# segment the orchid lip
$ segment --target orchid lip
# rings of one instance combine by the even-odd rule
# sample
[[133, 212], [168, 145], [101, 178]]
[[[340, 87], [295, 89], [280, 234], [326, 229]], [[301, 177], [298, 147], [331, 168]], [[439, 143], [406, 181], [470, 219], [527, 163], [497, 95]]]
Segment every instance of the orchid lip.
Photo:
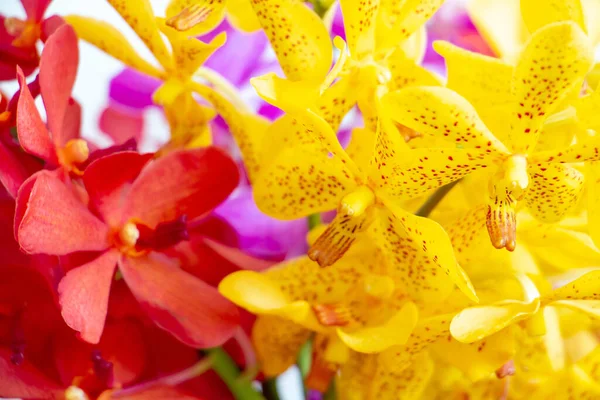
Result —
[[114, 378], [113, 363], [108, 361], [103, 358], [99, 350], [94, 350], [91, 355], [91, 359], [93, 366], [94, 373], [99, 380], [108, 388], [112, 388], [114, 384]]

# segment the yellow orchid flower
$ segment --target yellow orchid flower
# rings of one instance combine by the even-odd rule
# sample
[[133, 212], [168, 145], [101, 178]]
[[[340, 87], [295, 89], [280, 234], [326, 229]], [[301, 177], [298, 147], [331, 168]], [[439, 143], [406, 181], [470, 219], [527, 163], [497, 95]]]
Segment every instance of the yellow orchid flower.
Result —
[[502, 60], [509, 63], [515, 63], [521, 50], [529, 38], [536, 30], [550, 23], [562, 21], [574, 21], [587, 33], [592, 43], [597, 44], [600, 40], [600, 25], [594, 17], [600, 12], [600, 3], [596, 0], [504, 0], [500, 2], [493, 0], [468, 0], [467, 5], [467, 10], [478, 30], [489, 45]]
[[[110, 25], [92, 18], [73, 15], [65, 17], [67, 21], [74, 27], [79, 37], [133, 68], [163, 81], [163, 85], [158, 88], [153, 97], [154, 102], [163, 106], [171, 128], [172, 146], [207, 145], [211, 143], [210, 131], [207, 124], [215, 115], [215, 111], [221, 114], [231, 114], [230, 110], [236, 109], [227, 98], [209, 87], [193, 81], [194, 75], [209, 56], [226, 42], [225, 34], [218, 35], [209, 43], [205, 43], [193, 37], [190, 33], [180, 32], [168, 26], [163, 18], [155, 18], [148, 0], [127, 1], [123, 0], [107, 0], [130, 26], [153, 54], [161, 67], [156, 67], [138, 55], [119, 32]], [[199, 104], [193, 97], [193, 91], [199, 92], [205, 99], [213, 104], [214, 109]], [[237, 115], [247, 112], [243, 109], [235, 113], [236, 119], [232, 122], [233, 117], [224, 119], [231, 125], [238, 126], [243, 118]], [[170, 43], [172, 51], [168, 49], [160, 33], [165, 35]], [[240, 130], [232, 129], [235, 137]], [[219, 85], [214, 79], [211, 83]]]
[[[382, 175], [382, 168], [394, 158], [396, 151], [403, 143], [394, 127], [381, 122], [376, 141], [374, 135], [356, 136], [358, 140], [371, 155], [356, 161], [368, 161], [368, 165], [359, 165], [342, 149], [332, 129], [322, 118], [309, 111], [282, 117], [268, 128], [260, 173], [253, 183], [254, 197], [259, 208], [267, 214], [280, 219], [294, 219], [337, 208], [337, 216], [310, 248], [308, 255], [322, 266], [333, 265], [350, 248], [355, 240], [365, 233], [384, 251], [389, 262], [395, 266], [389, 275], [402, 283], [408, 294], [415, 299], [425, 299], [431, 296], [443, 298], [448, 295], [456, 283], [472, 300], [476, 298], [468, 279], [456, 261], [446, 233], [438, 224], [426, 218], [416, 216], [398, 207], [388, 193], [386, 182], [387, 176]], [[351, 144], [351, 150], [359, 144]]]
[[[519, 201], [524, 201], [532, 215], [545, 222], [558, 221], [577, 203], [583, 187], [583, 175], [575, 168], [566, 164], [599, 159], [593, 143], [583, 143], [540, 151], [537, 147], [540, 137], [544, 137], [543, 124], [564, 98], [578, 90], [593, 61], [592, 49], [588, 39], [574, 22], [556, 22], [536, 31], [521, 54], [517, 65], [512, 71], [509, 121], [511, 126], [503, 142], [499, 139], [505, 132], [491, 132], [468, 101], [457, 93], [447, 88], [433, 87], [406, 88], [389, 94], [382, 100], [390, 116], [400, 123], [423, 134], [443, 138], [448, 141], [447, 147], [416, 149], [398, 155], [395, 162], [388, 165], [387, 170], [391, 174], [395, 172], [398, 178], [388, 183], [388, 191], [400, 198], [415, 197], [474, 172], [489, 168], [489, 200], [485, 217], [493, 247], [514, 250], [516, 246], [516, 208]], [[479, 63], [489, 65], [487, 58], [473, 55]], [[490, 76], [491, 72], [481, 68], [473, 72]], [[497, 70], [495, 61], [491, 61], [491, 70]]]
[[[325, 119], [335, 132], [344, 116], [357, 102], [365, 118], [367, 128], [372, 132], [376, 131], [377, 116], [373, 101], [379, 86], [387, 87], [393, 90], [417, 84], [438, 85], [441, 81], [436, 76], [418, 65], [424, 55], [425, 42], [422, 26], [444, 1], [388, 1], [370, 0], [366, 2], [355, 0], [342, 0], [341, 4], [348, 44], [349, 56], [342, 40], [337, 37], [334, 43], [341, 53], [336, 65], [328, 74], [331, 63], [331, 43], [325, 26], [313, 12], [300, 3], [290, 0], [269, 0], [253, 3], [256, 13], [273, 46], [287, 79], [282, 79], [272, 73], [253, 79], [252, 84], [262, 98], [287, 112], [310, 109]], [[286, 22], [277, 26], [272, 24], [273, 19]]]

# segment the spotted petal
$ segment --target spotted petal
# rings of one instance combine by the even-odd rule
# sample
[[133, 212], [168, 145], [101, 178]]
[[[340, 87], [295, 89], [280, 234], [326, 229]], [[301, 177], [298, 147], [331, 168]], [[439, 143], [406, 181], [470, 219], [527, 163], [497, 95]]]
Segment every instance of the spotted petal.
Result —
[[508, 143], [514, 153], [526, 153], [532, 150], [537, 142], [544, 120], [551, 114], [565, 97], [578, 86], [582, 84], [584, 78], [593, 63], [593, 49], [589, 40], [581, 29], [574, 22], [557, 22], [540, 29], [532, 36], [519, 58], [513, 77], [512, 90], [515, 97], [515, 103], [511, 117], [511, 129]]
[[375, 45], [375, 37], [376, 19], [378, 15], [379, 4], [379, 0], [341, 0], [340, 3], [343, 15], [346, 38], [352, 57], [357, 60], [373, 53]]
[[565, 21], [574, 21], [580, 26], [582, 30], [586, 30], [584, 15], [582, 5], [580, 0], [520, 0], [521, 14], [526, 25], [530, 32], [534, 32], [543, 27], [554, 22]]

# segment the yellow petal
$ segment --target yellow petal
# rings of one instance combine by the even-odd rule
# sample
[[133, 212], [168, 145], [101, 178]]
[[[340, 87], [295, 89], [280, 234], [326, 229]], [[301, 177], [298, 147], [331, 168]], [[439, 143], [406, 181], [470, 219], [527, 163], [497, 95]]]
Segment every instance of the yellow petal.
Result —
[[594, 45], [598, 45], [600, 41], [600, 24], [594, 16], [599, 15], [600, 13], [600, 3], [596, 0], [582, 0], [583, 11], [583, 15], [585, 19], [586, 23], [587, 30], [588, 36]]
[[172, 142], [183, 147], [190, 147], [191, 142], [201, 143], [205, 145], [210, 145], [212, 138], [210, 133], [209, 122], [215, 117], [215, 110], [200, 104], [193, 98], [192, 93], [188, 91], [181, 94], [173, 101], [164, 105], [165, 114], [170, 125]]
[[394, 202], [378, 194], [379, 199], [384, 202], [385, 208], [381, 207], [376, 221], [369, 230], [369, 234], [383, 250], [391, 264], [388, 275], [402, 284], [409, 295], [414, 299], [425, 301], [432, 298], [441, 301], [450, 295], [456, 285], [473, 301], [477, 302], [477, 297], [469, 279], [456, 261], [450, 241], [446, 233], [440, 225], [429, 219], [416, 216], [397, 207]]
[[376, 33], [377, 45], [378, 50], [387, 50], [395, 47], [420, 29], [438, 9], [443, 4], [443, 0], [409, 0], [403, 1], [385, 0], [380, 3], [380, 11], [378, 16]]
[[146, 74], [162, 79], [164, 73], [146, 61], [138, 55], [125, 37], [120, 32], [110, 25], [106, 23], [92, 18], [71, 15], [64, 18], [75, 30], [79, 38], [89, 43], [124, 63], [128, 66]]
[[508, 116], [511, 111], [513, 100], [510, 90], [513, 68], [510, 64], [502, 60], [471, 52], [458, 47], [448, 42], [437, 41], [433, 43], [434, 50], [444, 57], [447, 70], [447, 87], [457, 92], [472, 104], [487, 127], [501, 140], [507, 135], [510, 128]]
[[170, 69], [172, 65], [172, 58], [162, 38], [151, 6], [149, 0], [107, 0], [142, 40], [159, 62], [165, 69]]
[[343, 16], [346, 39], [353, 59], [359, 60], [368, 55], [373, 53], [375, 46], [375, 29], [379, 6], [379, 0], [340, 0], [340, 4]]
[[171, 44], [173, 51], [173, 56], [179, 77], [186, 78], [194, 74], [207, 59], [217, 50], [225, 44], [226, 40], [226, 33], [222, 32], [212, 39], [210, 43], [205, 43], [194, 37], [189, 37], [189, 33], [182, 33], [164, 24], [164, 20], [160, 19], [159, 22], [161, 31], [166, 35]]
[[166, 10], [166, 24], [177, 31], [185, 31], [190, 36], [198, 36], [210, 31], [218, 25], [223, 19], [225, 12], [225, 5], [226, 1], [222, 0], [171, 0]]
[[600, 300], [600, 271], [596, 270], [588, 273], [569, 283], [555, 290], [549, 294], [541, 298], [542, 304], [548, 304], [560, 300]]
[[525, 201], [531, 214], [541, 221], [548, 223], [558, 222], [570, 211], [571, 211], [578, 202], [583, 189], [584, 182], [584, 178], [583, 174], [573, 167], [556, 163], [542, 164], [530, 165], [528, 170], [530, 177], [530, 183], [525, 194]]
[[354, 80], [350, 77], [342, 77], [331, 86], [324, 91], [314, 106], [314, 111], [326, 121], [334, 132], [338, 131], [340, 124], [345, 116], [354, 106], [357, 100], [357, 92]]
[[246, 112], [227, 98], [212, 88], [194, 82], [190, 85], [192, 90], [199, 94], [211, 104], [227, 124], [231, 133], [240, 149], [250, 180], [254, 181], [260, 170], [261, 165], [265, 161], [261, 158], [263, 141], [266, 134], [269, 123], [265, 118]]
[[403, 50], [407, 57], [417, 64], [421, 64], [424, 58], [428, 45], [428, 41], [426, 25], [422, 27], [412, 34], [409, 38], [402, 42], [399, 48]]
[[491, 152], [505, 152], [505, 147], [494, 136], [482, 122], [473, 106], [464, 98], [452, 90], [442, 87], [410, 87], [386, 95], [382, 101], [390, 116], [397, 122], [424, 134], [443, 138], [462, 147], [485, 149]]
[[582, 83], [585, 76], [593, 63], [593, 49], [584, 32], [574, 22], [557, 22], [544, 27], [533, 34], [520, 56], [514, 73], [512, 89], [515, 96], [515, 105], [511, 118], [511, 129], [509, 137], [509, 143], [514, 153], [526, 153], [534, 148], [544, 121], [567, 95]]
[[259, 20], [272, 45], [281, 66], [288, 79], [293, 80], [310, 80], [320, 83], [327, 74], [332, 63], [332, 47], [326, 27], [318, 16], [302, 3], [294, 0], [266, 0], [264, 1], [253, 1], [252, 5]]
[[574, 310], [582, 312], [591, 317], [596, 319], [600, 319], [600, 300], [558, 300], [560, 301], [555, 301], [551, 304], [554, 306], [566, 307]]
[[515, 61], [523, 45], [527, 39], [527, 31], [520, 14], [519, 0], [504, 0], [501, 2], [494, 0], [472, 0], [467, 3], [467, 8], [470, 16], [476, 26], [478, 31], [485, 39], [499, 57], [509, 62]]
[[251, 78], [250, 82], [260, 97], [269, 103], [289, 113], [302, 112], [314, 106], [319, 98], [320, 94], [319, 89], [319, 84], [315, 82], [295, 81], [281, 78], [272, 72], [258, 77]]
[[388, 85], [389, 90], [392, 91], [411, 86], [429, 86], [442, 85], [441, 79], [435, 74], [417, 64], [403, 49], [399, 47], [387, 58], [388, 63], [388, 67], [391, 73], [391, 79]]
[[586, 178], [590, 183], [588, 186], [588, 213], [589, 223], [588, 225], [589, 233], [597, 248], [600, 244], [600, 163], [598, 162], [589, 163], [586, 167]]
[[406, 200], [426, 194], [432, 190], [457, 180], [469, 174], [495, 165], [496, 157], [484, 150], [474, 149], [439, 148], [425, 148], [399, 152], [396, 159], [388, 162], [378, 170], [381, 175], [379, 182], [378, 189], [395, 198]]
[[[581, 124], [587, 129], [593, 129], [597, 131], [600, 129], [600, 116], [597, 111], [600, 107], [600, 90], [595, 90], [594, 92], [583, 97], [578, 100], [575, 105], [577, 110], [577, 116]], [[600, 70], [600, 63], [598, 63], [596, 69]]]
[[227, 19], [236, 28], [245, 32], [253, 32], [259, 30], [261, 27], [260, 23], [253, 10], [251, 1], [247, 0], [227, 0], [226, 3]]
[[488, 377], [514, 356], [516, 349], [515, 337], [512, 330], [507, 330], [495, 334], [479, 341], [467, 344], [459, 342], [455, 340], [443, 340], [432, 344], [430, 348], [432, 353], [434, 353], [443, 361], [460, 369], [471, 381], [475, 382]]
[[254, 197], [259, 208], [269, 215], [282, 219], [293, 219], [336, 208], [343, 195], [352, 190], [356, 185], [354, 175], [348, 166], [353, 165], [352, 161], [346, 162], [338, 157], [329, 157], [329, 151], [315, 136], [322, 130], [310, 120], [301, 119], [286, 115], [274, 123], [269, 129], [267, 135], [270, 139], [265, 145], [260, 173], [254, 183]]
[[586, 29], [583, 12], [582, 5], [580, 0], [520, 0], [521, 13], [525, 23], [530, 32], [534, 32], [539, 29], [553, 22], [566, 21], [575, 21], [584, 31]]
[[486, 225], [485, 216], [487, 209], [487, 205], [483, 204], [470, 209], [458, 218], [444, 225], [445, 226], [451, 241], [459, 264], [465, 268], [469, 268], [473, 263], [482, 262], [485, 257], [489, 256], [490, 252], [489, 240]]
[[252, 334], [252, 340], [259, 364], [263, 373], [269, 377], [276, 376], [282, 373], [296, 362], [298, 352], [304, 343], [309, 339], [311, 332], [305, 328], [282, 318], [271, 316], [259, 316], [253, 325]]
[[507, 300], [490, 305], [467, 308], [456, 315], [453, 319], [450, 325], [450, 331], [453, 337], [459, 341], [465, 343], [471, 343], [487, 337], [521, 320], [531, 317], [539, 309], [540, 303], [537, 299], [532, 302], [526, 302], [514, 300]]
[[424, 318], [419, 321], [412, 334], [405, 345], [392, 347], [380, 353], [379, 358], [382, 367], [399, 372], [405, 370], [410, 364], [413, 359], [431, 344], [441, 340], [452, 340], [449, 331], [450, 323], [455, 313], [450, 314], [438, 315], [432, 317]]
[[369, 398], [369, 392], [374, 374], [377, 368], [377, 356], [375, 355], [350, 352], [350, 356], [346, 363], [341, 366], [336, 382], [336, 390], [337, 398], [341, 400], [364, 400]]
[[407, 302], [402, 308], [386, 322], [378, 326], [372, 326], [363, 328], [350, 332], [345, 331], [343, 328], [338, 328], [337, 332], [342, 341], [353, 350], [363, 353], [378, 353], [392, 346], [405, 344], [417, 323], [418, 317], [418, 310], [415, 304], [411, 302]]
[[379, 365], [373, 379], [369, 398], [373, 399], [390, 400], [420, 400], [433, 374], [434, 364], [428, 354], [425, 352], [418, 355], [407, 369], [401, 372], [396, 372], [385, 368], [381, 365]]
[[371, 157], [373, 156], [375, 145], [376, 137], [375, 133], [363, 128], [354, 128], [352, 131], [351, 139], [345, 151], [358, 167], [360, 169], [364, 171], [368, 171]]

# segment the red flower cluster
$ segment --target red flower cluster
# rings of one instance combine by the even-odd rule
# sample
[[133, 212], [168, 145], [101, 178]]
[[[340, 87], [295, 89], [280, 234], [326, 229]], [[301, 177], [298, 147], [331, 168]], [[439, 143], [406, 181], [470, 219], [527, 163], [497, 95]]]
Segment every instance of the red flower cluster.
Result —
[[[225, 222], [210, 213], [239, 183], [238, 165], [224, 152], [214, 147], [173, 151], [160, 157], [137, 152], [135, 141], [102, 150], [80, 137], [80, 107], [71, 97], [78, 66], [77, 38], [73, 29], [56, 18], [41, 19], [49, 1], [40, 1], [23, 1], [29, 20], [1, 24], [6, 31], [0, 31], [1, 54], [0, 79], [17, 78], [21, 89], [9, 100], [4, 95], [0, 104], [0, 180], [5, 189], [0, 194], [0, 233], [3, 258], [0, 283], [0, 397], [85, 399], [90, 398], [230, 398], [229, 392], [212, 371], [178, 385], [178, 374], [200, 360], [199, 349], [223, 345], [240, 331], [240, 311], [215, 289], [222, 278], [243, 263], [246, 268], [261, 269], [270, 265], [250, 258], [237, 250], [235, 233]], [[40, 94], [46, 111], [46, 121], [38, 112], [34, 99]], [[40, 38], [46, 42], [40, 58], [35, 51], [35, 43]], [[39, 74], [29, 85], [24, 78], [39, 66]]]

